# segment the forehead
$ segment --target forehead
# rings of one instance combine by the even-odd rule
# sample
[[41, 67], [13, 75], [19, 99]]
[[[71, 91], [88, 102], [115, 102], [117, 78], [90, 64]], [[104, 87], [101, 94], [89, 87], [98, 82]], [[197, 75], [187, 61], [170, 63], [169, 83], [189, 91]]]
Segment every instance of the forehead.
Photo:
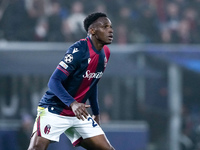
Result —
[[101, 17], [97, 19], [94, 23], [95, 26], [98, 26], [108, 24], [112, 24], [110, 20], [111, 19], [109, 19], [106, 17]]

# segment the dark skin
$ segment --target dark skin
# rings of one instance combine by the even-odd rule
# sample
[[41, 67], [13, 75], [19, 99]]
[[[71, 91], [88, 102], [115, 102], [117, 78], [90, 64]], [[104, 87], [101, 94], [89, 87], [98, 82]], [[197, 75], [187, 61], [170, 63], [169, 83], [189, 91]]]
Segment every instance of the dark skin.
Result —
[[[101, 51], [104, 45], [111, 44], [113, 39], [113, 31], [111, 21], [106, 17], [100, 17], [92, 24], [90, 26], [88, 30], [88, 34], [91, 39], [93, 43], [93, 44], [98, 51]], [[85, 139], [80, 142], [80, 146], [81, 146], [88, 150], [114, 150], [114, 149], [110, 144], [105, 136], [106, 135], [99, 135], [97, 136]], [[32, 136], [28, 150], [46, 150], [51, 141], [42, 137], [38, 136], [36, 132]], [[86, 119], [89, 114], [87, 110], [90, 106], [82, 103], [77, 103], [79, 102], [75, 101], [70, 105], [72, 109], [72, 110], [77, 118], [82, 120]], [[99, 124], [100, 124], [100, 116], [98, 115], [93, 115], [93, 119]]]

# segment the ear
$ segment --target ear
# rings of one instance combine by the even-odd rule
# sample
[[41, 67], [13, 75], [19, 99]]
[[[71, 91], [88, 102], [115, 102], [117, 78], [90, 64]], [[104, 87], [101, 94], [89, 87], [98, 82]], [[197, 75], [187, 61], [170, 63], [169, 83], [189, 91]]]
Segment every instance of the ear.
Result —
[[89, 28], [89, 33], [93, 35], [95, 34], [95, 29], [93, 28]]

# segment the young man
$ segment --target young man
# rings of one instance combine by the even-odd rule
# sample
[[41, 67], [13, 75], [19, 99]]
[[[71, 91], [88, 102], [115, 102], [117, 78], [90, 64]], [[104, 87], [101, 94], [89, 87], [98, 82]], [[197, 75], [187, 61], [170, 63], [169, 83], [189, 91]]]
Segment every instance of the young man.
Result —
[[[114, 150], [107, 139], [99, 124], [99, 119], [100, 121], [97, 93], [97, 83], [102, 76], [110, 55], [110, 51], [106, 45], [112, 43], [113, 37], [113, 31], [111, 22], [104, 13], [93, 13], [86, 17], [84, 21], [84, 27], [88, 34], [86, 38], [74, 43], [67, 51], [63, 59], [61, 60], [56, 69], [50, 78], [48, 85], [49, 89], [39, 102], [38, 113], [33, 129], [33, 133], [28, 150], [46, 150], [51, 141], [59, 141], [60, 134], [65, 133], [74, 146], [81, 146], [89, 150]], [[87, 107], [91, 107], [93, 113], [92, 117], [88, 114]], [[85, 104], [88, 98], [90, 105]]]

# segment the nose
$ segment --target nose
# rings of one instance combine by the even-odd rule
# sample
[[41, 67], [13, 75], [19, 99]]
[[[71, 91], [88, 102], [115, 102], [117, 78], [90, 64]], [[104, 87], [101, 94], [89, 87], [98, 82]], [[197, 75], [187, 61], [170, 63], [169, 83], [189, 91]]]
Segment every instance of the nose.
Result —
[[114, 32], [113, 29], [114, 28], [110, 28], [109, 32], [112, 33]]

